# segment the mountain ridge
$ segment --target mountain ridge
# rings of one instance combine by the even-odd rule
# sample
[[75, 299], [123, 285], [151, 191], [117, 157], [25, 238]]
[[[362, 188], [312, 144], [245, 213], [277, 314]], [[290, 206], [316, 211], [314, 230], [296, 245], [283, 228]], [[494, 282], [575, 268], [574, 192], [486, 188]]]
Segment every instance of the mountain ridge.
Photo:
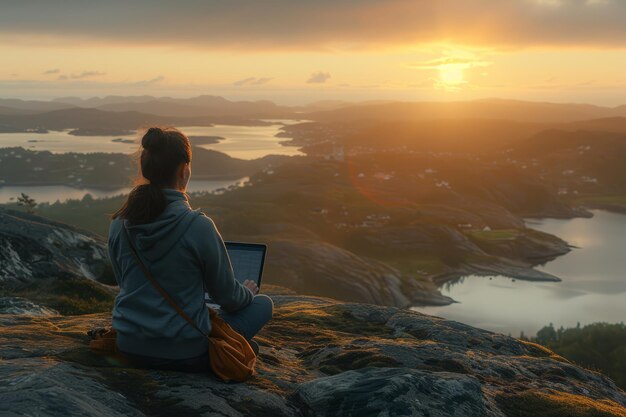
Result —
[[280, 105], [268, 100], [231, 100], [215, 95], [202, 95], [186, 98], [176, 98], [164, 96], [131, 96], [109, 95], [111, 96], [86, 98], [72, 97], [59, 97], [49, 101], [0, 98], [0, 105], [9, 108], [42, 112], [76, 107], [85, 108], [98, 108], [111, 111], [145, 111], [145, 107], [151, 107], [161, 116], [192, 116], [213, 115], [244, 116], [262, 118], [297, 118], [305, 115], [315, 120], [368, 119], [373, 118], [374, 120], [399, 118], [436, 119], [456, 117], [486, 118], [538, 122], [564, 123], [594, 119], [616, 117], [626, 117], [626, 105], [612, 107], [581, 103], [564, 103], [496, 98], [491, 98], [461, 101], [424, 101], [378, 100], [353, 101], [337, 100], [317, 100], [304, 105]]

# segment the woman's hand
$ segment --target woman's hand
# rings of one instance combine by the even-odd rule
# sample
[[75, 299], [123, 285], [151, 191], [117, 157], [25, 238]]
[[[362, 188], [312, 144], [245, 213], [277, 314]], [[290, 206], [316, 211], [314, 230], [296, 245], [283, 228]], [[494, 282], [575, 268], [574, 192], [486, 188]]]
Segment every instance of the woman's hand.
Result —
[[250, 280], [245, 280], [243, 284], [245, 287], [251, 291], [253, 295], [254, 295], [258, 294], [259, 290], [259, 289], [257, 285], [254, 281]]

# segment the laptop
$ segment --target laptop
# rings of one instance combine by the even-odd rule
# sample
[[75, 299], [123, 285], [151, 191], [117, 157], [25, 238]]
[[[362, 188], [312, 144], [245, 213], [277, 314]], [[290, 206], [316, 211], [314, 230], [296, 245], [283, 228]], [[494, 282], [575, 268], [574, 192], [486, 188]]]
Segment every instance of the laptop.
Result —
[[[236, 279], [243, 284], [244, 281], [251, 280], [255, 282], [260, 290], [263, 269], [267, 248], [266, 244], [235, 242], [226, 241], [225, 244], [227, 251], [234, 273]], [[209, 294], [205, 292], [205, 302], [207, 306], [218, 310], [220, 306], [211, 299]]]

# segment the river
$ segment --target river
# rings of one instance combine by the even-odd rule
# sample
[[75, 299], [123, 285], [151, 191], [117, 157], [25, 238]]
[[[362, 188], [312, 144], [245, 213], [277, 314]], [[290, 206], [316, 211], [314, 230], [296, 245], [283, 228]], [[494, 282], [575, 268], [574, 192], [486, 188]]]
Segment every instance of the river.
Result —
[[[225, 153], [232, 157], [249, 160], [262, 157], [270, 154], [285, 155], [298, 155], [302, 153], [295, 147], [281, 145], [280, 143], [289, 139], [275, 136], [283, 125], [304, 122], [305, 120], [265, 119], [276, 124], [261, 126], [218, 125], [210, 126], [182, 126], [178, 128], [189, 136], [217, 136], [225, 138], [214, 144], [200, 145], [200, 147], [220, 151]], [[26, 149], [41, 151], [49, 151], [54, 153], [85, 152], [133, 153], [139, 148], [136, 143], [113, 142], [113, 139], [137, 140], [137, 135], [93, 136], [78, 136], [70, 135], [68, 130], [62, 131], [50, 131], [46, 133], [0, 133], [0, 147], [13, 147], [20, 146]]]
[[455, 299], [459, 303], [443, 307], [420, 307], [415, 310], [469, 324], [473, 326], [516, 336], [523, 332], [527, 335], [533, 335], [542, 327], [551, 323], [556, 327], [572, 327], [601, 321], [615, 323], [624, 321], [626, 317], [626, 215], [596, 210], [593, 218], [579, 218], [568, 220], [545, 219], [528, 221], [527, 226], [558, 236], [577, 247], [567, 254], [538, 268], [561, 278], [563, 282], [528, 282], [499, 276], [491, 277], [468, 276], [458, 283], [443, 286], [442, 293]]

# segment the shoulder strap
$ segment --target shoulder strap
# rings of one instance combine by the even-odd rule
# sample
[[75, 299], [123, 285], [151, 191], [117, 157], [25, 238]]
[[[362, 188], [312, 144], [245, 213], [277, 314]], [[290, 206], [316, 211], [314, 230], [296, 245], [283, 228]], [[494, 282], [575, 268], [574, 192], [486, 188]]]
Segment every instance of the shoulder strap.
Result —
[[141, 260], [133, 244], [125, 224], [123, 224], [124, 233], [128, 242], [135, 259], [145, 275], [154, 287], [176, 311], [182, 317], [193, 327], [208, 338], [209, 336], [200, 329], [196, 324], [178, 305], [160, 285], [150, 272], [143, 262]]

